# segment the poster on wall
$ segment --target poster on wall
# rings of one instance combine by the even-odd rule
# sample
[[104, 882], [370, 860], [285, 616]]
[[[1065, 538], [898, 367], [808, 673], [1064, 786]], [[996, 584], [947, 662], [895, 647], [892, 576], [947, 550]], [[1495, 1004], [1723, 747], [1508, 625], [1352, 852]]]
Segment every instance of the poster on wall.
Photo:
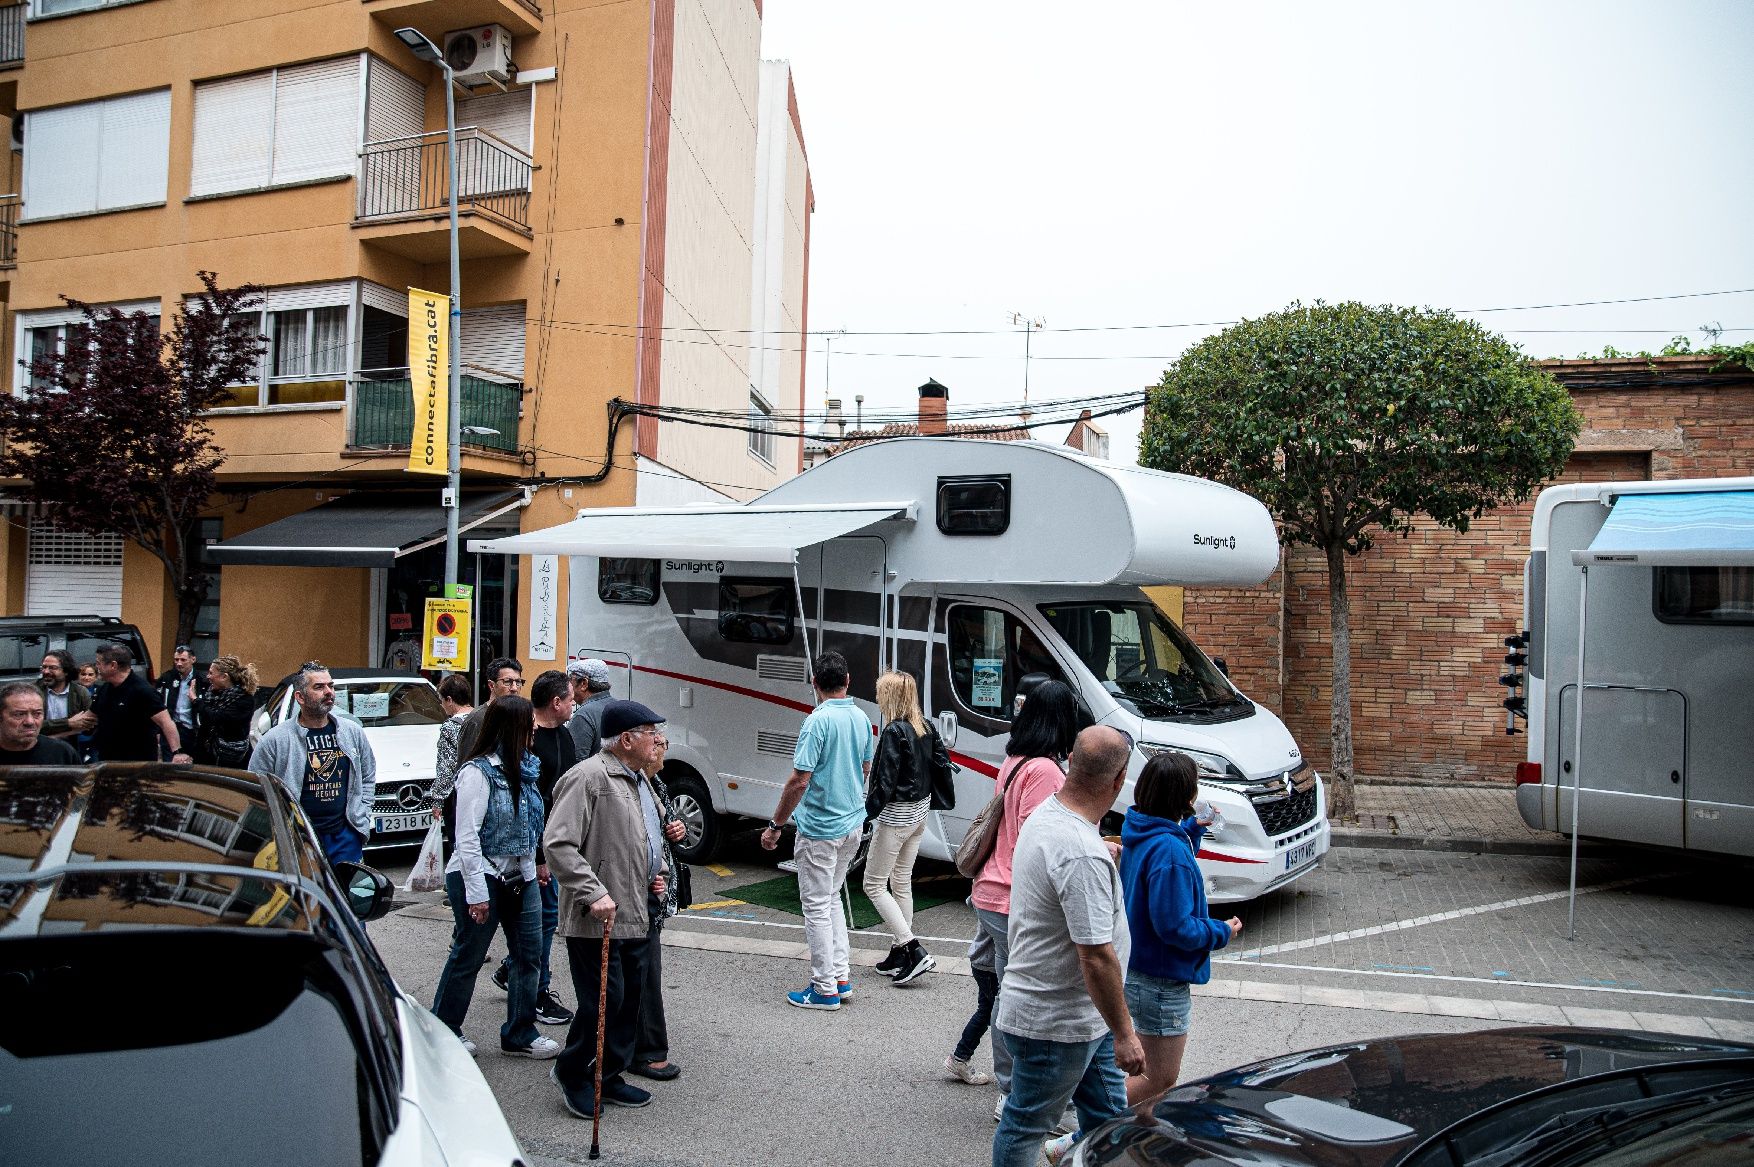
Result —
[[531, 599], [527, 658], [540, 661], [552, 661], [557, 659], [558, 577], [558, 555], [535, 555], [530, 557], [531, 585]]

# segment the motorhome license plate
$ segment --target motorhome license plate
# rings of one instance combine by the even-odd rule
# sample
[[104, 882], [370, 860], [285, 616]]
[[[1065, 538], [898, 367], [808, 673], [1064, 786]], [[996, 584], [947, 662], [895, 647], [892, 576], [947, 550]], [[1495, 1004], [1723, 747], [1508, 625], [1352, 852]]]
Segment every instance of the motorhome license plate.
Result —
[[1312, 839], [1287, 850], [1284, 855], [1284, 870], [1289, 871], [1301, 866], [1315, 857], [1317, 845], [1317, 840]]
[[375, 819], [374, 833], [379, 834], [394, 833], [425, 829], [430, 825], [431, 819], [430, 811], [379, 817]]

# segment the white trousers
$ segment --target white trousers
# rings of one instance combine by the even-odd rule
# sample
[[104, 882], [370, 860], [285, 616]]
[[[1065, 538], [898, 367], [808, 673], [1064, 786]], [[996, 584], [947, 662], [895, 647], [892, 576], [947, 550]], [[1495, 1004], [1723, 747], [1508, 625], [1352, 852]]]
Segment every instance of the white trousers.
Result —
[[820, 840], [797, 835], [794, 850], [806, 940], [810, 953], [812, 982], [818, 994], [831, 995], [838, 993], [838, 982], [849, 979], [849, 955], [848, 926], [840, 895], [850, 863], [857, 851], [861, 832], [856, 830], [840, 838]]

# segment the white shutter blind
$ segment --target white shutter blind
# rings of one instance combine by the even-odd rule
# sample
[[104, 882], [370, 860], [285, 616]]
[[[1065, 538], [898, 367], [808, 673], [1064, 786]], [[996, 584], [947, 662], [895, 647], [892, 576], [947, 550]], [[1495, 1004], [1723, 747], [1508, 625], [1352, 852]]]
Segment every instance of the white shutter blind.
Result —
[[90, 614], [121, 617], [123, 537], [113, 534], [93, 535], [63, 531], [37, 518], [28, 529], [26, 615]]
[[198, 196], [267, 186], [271, 182], [273, 133], [273, 76], [271, 72], [200, 84], [195, 87], [193, 152], [191, 195]]
[[338, 281], [334, 282], [269, 288], [265, 294], [265, 308], [269, 311], [276, 311], [334, 306], [348, 306], [352, 300], [353, 281]]
[[24, 164], [24, 216], [38, 218], [95, 211], [101, 148], [102, 113], [98, 103], [89, 103], [26, 113]]
[[397, 291], [369, 281], [361, 281], [361, 301], [368, 306], [406, 319], [408, 304], [406, 289]]
[[469, 372], [486, 372], [522, 383], [524, 375], [525, 355], [525, 304], [516, 304], [464, 310], [462, 314], [460, 360]]
[[374, 57], [369, 63], [367, 106], [367, 142], [375, 142], [422, 134], [425, 127], [425, 85]]
[[164, 202], [167, 196], [170, 93], [168, 89], [108, 100], [101, 103], [103, 115], [101, 160], [97, 191], [98, 208], [116, 208]]
[[359, 58], [354, 56], [278, 70], [275, 89], [273, 183], [279, 184], [350, 175], [354, 172], [359, 132]]
[[490, 133], [527, 154], [532, 150], [533, 87], [501, 94], [497, 93], [467, 98], [456, 102], [457, 126], [475, 126]]

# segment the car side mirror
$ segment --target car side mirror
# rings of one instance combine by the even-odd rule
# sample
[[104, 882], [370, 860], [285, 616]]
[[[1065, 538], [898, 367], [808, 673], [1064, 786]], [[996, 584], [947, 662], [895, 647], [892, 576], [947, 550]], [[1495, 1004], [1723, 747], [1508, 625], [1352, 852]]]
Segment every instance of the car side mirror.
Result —
[[356, 863], [344, 861], [334, 865], [334, 872], [346, 890], [348, 907], [361, 920], [368, 921], [380, 918], [388, 913], [393, 904], [394, 886], [386, 876], [371, 867]]
[[955, 747], [958, 731], [958, 721], [955, 713], [951, 711], [943, 711], [938, 716], [939, 735], [942, 739], [947, 749]]
[[1228, 665], [1226, 659], [1221, 657], [1214, 657], [1211, 661], [1219, 671], [1228, 678]]

